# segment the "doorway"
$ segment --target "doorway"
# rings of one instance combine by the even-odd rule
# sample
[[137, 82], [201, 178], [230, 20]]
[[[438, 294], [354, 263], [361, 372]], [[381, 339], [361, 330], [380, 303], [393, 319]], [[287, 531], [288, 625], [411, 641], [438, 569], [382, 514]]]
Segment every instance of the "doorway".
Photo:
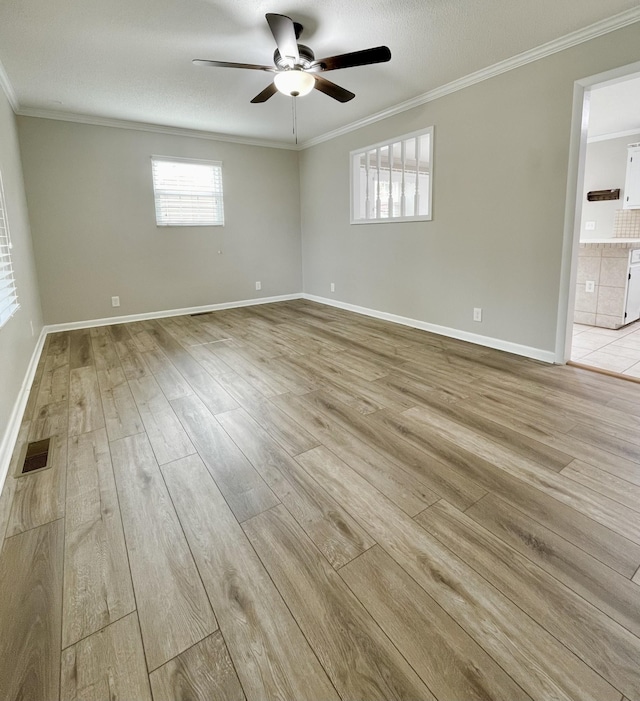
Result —
[[640, 144], [640, 62], [577, 82], [574, 91], [574, 108], [563, 258], [563, 273], [566, 286], [566, 319], [562, 318], [563, 304], [561, 300], [558, 331], [557, 362], [572, 362], [593, 369], [640, 379], [640, 303], [635, 298], [640, 298], [640, 209], [628, 209], [625, 188], [629, 144]]

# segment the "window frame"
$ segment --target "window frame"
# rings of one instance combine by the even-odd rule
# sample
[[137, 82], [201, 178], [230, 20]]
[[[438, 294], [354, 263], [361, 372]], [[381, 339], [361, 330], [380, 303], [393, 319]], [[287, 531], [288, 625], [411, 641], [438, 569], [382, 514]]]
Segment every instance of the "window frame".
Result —
[[[152, 181], [154, 201], [155, 218], [157, 227], [168, 228], [175, 227], [179, 228], [190, 227], [223, 227], [225, 223], [224, 206], [223, 162], [217, 160], [201, 159], [156, 155], [151, 155], [152, 175]], [[210, 166], [214, 169], [218, 169], [219, 173], [220, 187], [219, 192], [214, 190], [211, 193], [212, 198], [218, 198], [220, 204], [221, 216], [219, 221], [200, 223], [202, 222], [173, 221], [167, 222], [158, 220], [158, 216], [160, 212], [158, 194], [164, 192], [168, 192], [167, 188], [158, 188], [156, 185], [155, 168], [155, 162], [160, 162], [180, 164], [197, 164]]]
[[13, 300], [4, 310], [0, 309], [0, 330], [13, 317], [20, 307], [11, 251], [12, 247], [7, 208], [2, 177], [2, 173], [0, 171], [0, 261], [4, 258], [6, 258], [7, 267], [6, 274], [0, 272], [0, 285], [6, 280], [10, 284], [0, 289], [8, 289], [9, 293], [4, 295], [0, 292], [0, 300], [4, 298], [9, 299], [13, 296]]
[[[434, 162], [434, 125], [431, 126], [351, 151], [349, 157], [350, 195], [350, 224], [355, 225], [399, 223], [423, 221], [431, 221], [433, 217], [433, 184]], [[369, 218], [355, 218], [356, 170], [354, 166], [356, 159], [375, 150], [393, 146], [398, 143], [402, 143], [409, 139], [416, 138], [429, 135], [429, 177], [427, 197], [427, 214], [404, 216], [396, 216]], [[358, 169], [357, 182], [359, 186], [360, 181]]]

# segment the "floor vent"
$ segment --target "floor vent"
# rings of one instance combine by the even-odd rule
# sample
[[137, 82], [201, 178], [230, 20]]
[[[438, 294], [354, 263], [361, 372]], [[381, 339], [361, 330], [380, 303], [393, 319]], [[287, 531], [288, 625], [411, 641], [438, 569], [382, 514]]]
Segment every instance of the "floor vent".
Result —
[[209, 311], [204, 311], [206, 312], [193, 313], [188, 316], [194, 317], [211, 314], [211, 312]]
[[21, 472], [21, 474], [25, 474], [47, 467], [50, 443], [50, 437], [42, 440], [36, 441], [28, 444], [26, 454]]

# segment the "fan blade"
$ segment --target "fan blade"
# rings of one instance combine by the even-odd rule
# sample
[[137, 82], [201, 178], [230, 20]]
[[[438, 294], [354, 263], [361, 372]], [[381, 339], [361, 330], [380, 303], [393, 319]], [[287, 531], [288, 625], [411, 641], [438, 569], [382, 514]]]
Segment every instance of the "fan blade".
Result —
[[277, 47], [280, 54], [283, 59], [290, 59], [293, 65], [297, 65], [300, 61], [297, 43], [294, 22], [287, 16], [271, 13], [267, 13], [266, 18], [267, 22], [276, 42]]
[[333, 83], [318, 75], [313, 74], [315, 81], [315, 88], [340, 102], [344, 103], [349, 101], [355, 97], [355, 94]]
[[278, 91], [274, 83], [270, 83], [264, 90], [251, 100], [251, 103], [261, 103], [265, 102], [274, 95]]
[[326, 71], [385, 62], [389, 61], [391, 57], [391, 53], [388, 47], [384, 46], [381, 46], [363, 50], [320, 59], [315, 61], [310, 70], [318, 69], [322, 71]]
[[259, 70], [275, 72], [275, 68], [273, 67], [254, 64], [250, 64], [230, 62], [219, 61], [199, 59], [193, 59], [191, 63], [197, 65], [217, 67], [236, 68]]

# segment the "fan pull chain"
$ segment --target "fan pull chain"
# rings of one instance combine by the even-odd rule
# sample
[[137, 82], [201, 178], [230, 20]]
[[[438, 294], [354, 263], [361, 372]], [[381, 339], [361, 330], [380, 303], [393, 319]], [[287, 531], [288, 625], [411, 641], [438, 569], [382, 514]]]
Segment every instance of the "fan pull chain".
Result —
[[293, 129], [293, 133], [296, 145], [298, 144], [297, 127], [297, 112], [296, 97], [292, 97], [292, 111]]

